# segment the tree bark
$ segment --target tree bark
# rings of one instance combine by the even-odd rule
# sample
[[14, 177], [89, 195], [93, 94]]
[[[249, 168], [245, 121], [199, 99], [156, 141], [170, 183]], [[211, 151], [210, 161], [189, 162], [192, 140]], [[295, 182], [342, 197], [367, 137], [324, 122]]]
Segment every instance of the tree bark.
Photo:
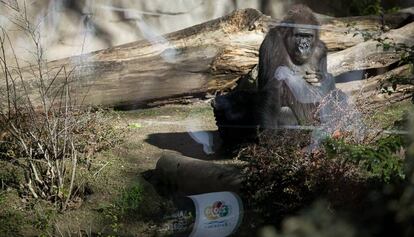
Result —
[[[381, 43], [380, 41], [373, 39], [370, 40], [339, 52], [328, 55], [328, 71], [336, 76], [346, 72], [376, 68], [383, 68], [397, 62], [401, 59], [401, 53], [396, 51], [396, 47], [394, 45], [402, 44], [410, 47], [414, 45], [414, 23], [411, 23], [399, 29], [392, 30], [380, 36], [381, 39], [387, 39]], [[392, 45], [388, 50], [386, 45]]]
[[396, 29], [412, 22], [413, 20], [413, 14], [405, 12], [398, 12], [400, 13], [388, 14], [383, 17], [377, 16], [368, 16], [346, 17], [337, 18], [327, 17], [320, 17], [319, 19], [322, 25], [321, 38], [325, 43], [327, 45], [328, 51], [333, 52], [349, 48], [365, 41], [364, 36], [380, 34], [382, 30], [392, 29]]
[[[357, 104], [358, 105], [366, 110], [368, 109], [372, 110], [381, 107], [385, 104], [390, 104], [411, 98], [414, 92], [414, 81], [412, 69], [410, 65], [403, 65], [387, 72], [367, 79], [363, 81], [357, 81], [346, 83], [338, 87], [354, 97]], [[394, 83], [392, 79], [396, 79]], [[401, 80], [406, 79], [408, 80]]]

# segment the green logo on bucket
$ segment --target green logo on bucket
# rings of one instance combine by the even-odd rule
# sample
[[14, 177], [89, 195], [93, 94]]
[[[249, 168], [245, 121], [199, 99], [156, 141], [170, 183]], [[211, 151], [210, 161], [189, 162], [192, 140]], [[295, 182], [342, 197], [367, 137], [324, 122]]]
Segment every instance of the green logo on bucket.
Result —
[[206, 207], [204, 211], [205, 216], [210, 220], [216, 220], [216, 219], [228, 216], [230, 213], [230, 207], [227, 205], [222, 201], [217, 201], [211, 206]]

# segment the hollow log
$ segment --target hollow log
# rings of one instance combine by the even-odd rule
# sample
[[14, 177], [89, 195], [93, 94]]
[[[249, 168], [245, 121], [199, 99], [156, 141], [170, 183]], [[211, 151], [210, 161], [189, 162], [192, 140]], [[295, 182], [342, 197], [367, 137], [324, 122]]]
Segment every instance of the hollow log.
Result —
[[[236, 11], [229, 15], [198, 25], [157, 38], [150, 42], [142, 41], [127, 44], [84, 55], [54, 61], [47, 63], [47, 77], [56, 78], [53, 85], [57, 88], [67, 76], [74, 80], [73, 97], [81, 98], [85, 104], [108, 106], [115, 106], [140, 107], [155, 101], [186, 96], [199, 96], [209, 92], [213, 93], [228, 88], [232, 88], [237, 80], [251, 70], [258, 63], [258, 49], [268, 29], [277, 22], [253, 9], [247, 9]], [[335, 75], [349, 71], [379, 67], [390, 64], [398, 60], [398, 55], [394, 52], [386, 52], [377, 48], [375, 41], [361, 43], [359, 36], [349, 37], [354, 35], [350, 26], [370, 31], [375, 30], [380, 26], [378, 17], [327, 18], [325, 16], [322, 20], [322, 40], [326, 40], [331, 50], [354, 46], [345, 50], [328, 55], [329, 70]], [[384, 35], [396, 40], [394, 41], [412, 45], [414, 22], [400, 29], [392, 30]], [[33, 67], [23, 69], [23, 74], [27, 83], [26, 90], [35, 93], [36, 89], [36, 80], [32, 79], [37, 76]], [[388, 17], [389, 27], [397, 27], [410, 20], [408, 13]], [[33, 95], [32, 101], [36, 103], [40, 100]]]

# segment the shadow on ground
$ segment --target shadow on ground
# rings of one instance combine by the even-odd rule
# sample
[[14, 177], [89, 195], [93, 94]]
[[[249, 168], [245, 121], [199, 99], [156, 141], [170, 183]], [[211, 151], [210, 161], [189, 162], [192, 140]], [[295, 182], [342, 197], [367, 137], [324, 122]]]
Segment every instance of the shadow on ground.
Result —
[[[191, 134], [187, 132], [163, 133], [158, 133], [150, 134], [145, 140], [147, 143], [155, 146], [161, 149], [166, 149], [178, 152], [185, 156], [191, 157], [196, 159], [207, 160], [225, 159], [226, 158], [219, 150], [221, 143], [221, 139], [220, 139], [217, 131], [198, 131]], [[212, 150], [214, 151], [214, 154], [208, 154], [204, 151], [210, 149], [205, 147], [200, 143], [213, 144]]]

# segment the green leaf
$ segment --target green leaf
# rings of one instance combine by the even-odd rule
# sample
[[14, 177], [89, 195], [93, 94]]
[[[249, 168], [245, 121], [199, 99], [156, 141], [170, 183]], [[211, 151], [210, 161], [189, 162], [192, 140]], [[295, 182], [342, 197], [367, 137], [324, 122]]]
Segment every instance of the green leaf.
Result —
[[137, 129], [142, 128], [142, 124], [138, 123], [132, 123], [128, 125], [128, 128]]

